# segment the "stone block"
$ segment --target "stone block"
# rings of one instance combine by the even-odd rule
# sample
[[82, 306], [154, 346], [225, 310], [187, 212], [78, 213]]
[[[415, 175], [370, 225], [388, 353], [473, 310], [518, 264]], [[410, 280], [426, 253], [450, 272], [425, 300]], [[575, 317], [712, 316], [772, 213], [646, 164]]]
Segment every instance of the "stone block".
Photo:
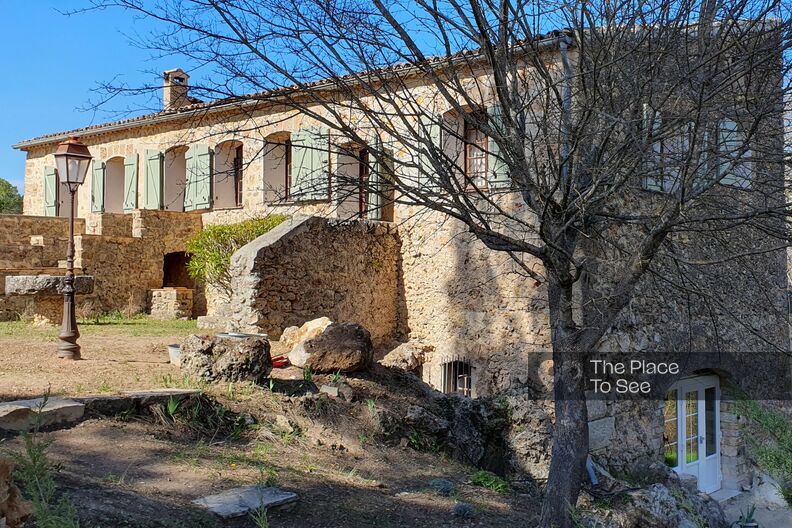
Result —
[[590, 451], [596, 451], [608, 447], [610, 444], [612, 439], [615, 435], [615, 421], [614, 417], [606, 417], [595, 420], [589, 422], [589, 447]]
[[15, 431], [24, 431], [32, 429], [38, 420], [41, 427], [47, 427], [55, 425], [79, 421], [84, 415], [85, 407], [83, 403], [68, 399], [54, 398], [49, 398], [42, 407], [43, 398], [28, 400], [22, 400], [0, 403], [0, 429]]
[[226, 519], [244, 516], [254, 510], [261, 508], [267, 509], [295, 502], [298, 498], [298, 494], [273, 487], [251, 486], [231, 489], [219, 494], [208, 496], [192, 501], [196, 505], [203, 507], [221, 518]]
[[339, 396], [339, 389], [337, 386], [329, 385], [322, 385], [320, 388], [320, 393], [324, 393], [331, 397], [335, 398]]
[[[6, 295], [28, 295], [45, 297], [50, 296], [59, 296], [63, 295], [63, 276], [43, 275], [17, 275], [5, 277], [5, 289]], [[94, 277], [86, 275], [76, 275], [74, 282], [75, 294], [89, 294], [93, 292], [94, 284]]]
[[588, 410], [588, 416], [590, 421], [599, 419], [605, 417], [607, 414], [607, 405], [605, 401], [601, 399], [589, 399], [586, 401]]

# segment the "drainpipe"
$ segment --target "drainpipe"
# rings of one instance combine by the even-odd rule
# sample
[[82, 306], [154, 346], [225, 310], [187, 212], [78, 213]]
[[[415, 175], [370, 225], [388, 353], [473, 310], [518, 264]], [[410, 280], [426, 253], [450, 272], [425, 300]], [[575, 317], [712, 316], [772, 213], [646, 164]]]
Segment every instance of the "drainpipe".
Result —
[[571, 111], [571, 81], [572, 73], [568, 55], [568, 47], [572, 41], [568, 35], [564, 35], [559, 42], [559, 48], [564, 74], [562, 93], [562, 114], [561, 118], [562, 128], [561, 132], [562, 138], [561, 152], [562, 156], [562, 181], [565, 185], [569, 179], [569, 171], [567, 158], [569, 150], [569, 122]]

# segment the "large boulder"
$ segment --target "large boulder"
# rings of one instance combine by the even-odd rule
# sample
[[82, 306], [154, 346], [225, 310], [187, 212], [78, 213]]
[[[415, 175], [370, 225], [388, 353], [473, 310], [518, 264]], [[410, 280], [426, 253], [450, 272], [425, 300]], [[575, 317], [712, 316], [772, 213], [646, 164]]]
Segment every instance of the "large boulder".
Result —
[[305, 351], [308, 355], [304, 366], [317, 373], [352, 372], [364, 370], [370, 367], [373, 360], [373, 347], [369, 331], [359, 324], [353, 323], [332, 323], [318, 336], [303, 343]]
[[303, 369], [308, 358], [308, 354], [305, 349], [304, 343], [309, 340], [319, 336], [332, 322], [328, 317], [322, 317], [307, 322], [299, 327], [294, 326], [285, 328], [279, 340], [285, 350], [289, 350], [288, 357], [291, 364]]
[[407, 371], [412, 371], [424, 364], [427, 354], [434, 352], [434, 347], [421, 341], [416, 340], [400, 344], [384, 356], [379, 362], [383, 366], [391, 368], [398, 368]]
[[183, 371], [199, 379], [210, 381], [249, 381], [258, 382], [267, 377], [272, 370], [272, 362], [270, 352], [270, 345], [267, 339], [263, 337], [251, 337], [243, 338], [190, 335], [182, 346], [180, 360]]

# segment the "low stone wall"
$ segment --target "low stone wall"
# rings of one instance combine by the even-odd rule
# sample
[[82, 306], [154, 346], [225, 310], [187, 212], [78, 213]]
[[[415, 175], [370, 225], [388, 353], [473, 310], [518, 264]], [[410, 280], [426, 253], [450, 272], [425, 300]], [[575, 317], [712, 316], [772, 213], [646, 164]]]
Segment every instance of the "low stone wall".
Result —
[[375, 345], [384, 342], [398, 333], [401, 298], [399, 288], [399, 242], [394, 228], [386, 224], [363, 222], [340, 223], [317, 217], [300, 216], [289, 220], [243, 247], [232, 256], [233, 298], [218, 308], [217, 317], [224, 319], [226, 328], [244, 331], [266, 332], [273, 338], [278, 338], [284, 328], [324, 316], [338, 322], [358, 322], [370, 330]]

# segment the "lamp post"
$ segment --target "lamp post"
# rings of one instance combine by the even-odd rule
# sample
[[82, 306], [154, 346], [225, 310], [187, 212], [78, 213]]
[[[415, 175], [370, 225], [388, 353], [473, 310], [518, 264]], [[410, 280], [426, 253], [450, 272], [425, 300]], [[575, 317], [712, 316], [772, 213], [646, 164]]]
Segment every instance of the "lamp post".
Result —
[[69, 234], [67, 252], [67, 270], [63, 282], [64, 307], [61, 331], [59, 337], [58, 358], [76, 360], [80, 359], [80, 346], [76, 343], [80, 335], [77, 327], [74, 294], [74, 234], [75, 194], [79, 187], [84, 182], [91, 159], [89, 149], [74, 136], [59, 144], [54, 156], [59, 180], [63, 183], [67, 184], [70, 194]]

